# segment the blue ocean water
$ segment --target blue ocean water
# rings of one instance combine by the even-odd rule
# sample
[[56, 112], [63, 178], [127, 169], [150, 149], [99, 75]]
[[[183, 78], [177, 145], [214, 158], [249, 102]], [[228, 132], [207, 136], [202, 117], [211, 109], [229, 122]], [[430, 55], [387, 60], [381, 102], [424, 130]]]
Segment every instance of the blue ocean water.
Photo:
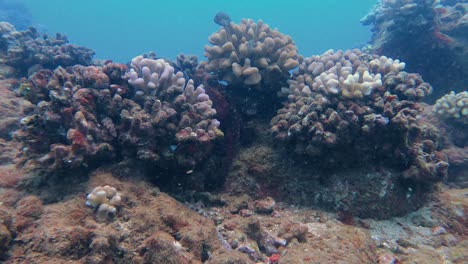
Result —
[[376, 2], [376, 0], [347, 1], [343, 0], [324, 0], [254, 1], [248, 0], [226, 1], [215, 0], [199, 1], [175, 1], [147, 0], [139, 1], [117, 0], [40, 0], [23, 0], [24, 4], [30, 11], [33, 23], [44, 29], [50, 34], [60, 32], [68, 35], [70, 42], [91, 48], [96, 51], [96, 58], [125, 62], [137, 55], [151, 51], [156, 52], [158, 56], [174, 58], [180, 53], [197, 55], [202, 58], [204, 45], [208, 43], [207, 38], [220, 27], [213, 22], [214, 15], [220, 11], [227, 12], [235, 23], [239, 22], [242, 18], [261, 19], [272, 27], [277, 28], [283, 33], [291, 36], [295, 41], [301, 54], [308, 56], [321, 53], [329, 49], [344, 49], [362, 46], [370, 37], [370, 31], [359, 23], [360, 18], [364, 16]]

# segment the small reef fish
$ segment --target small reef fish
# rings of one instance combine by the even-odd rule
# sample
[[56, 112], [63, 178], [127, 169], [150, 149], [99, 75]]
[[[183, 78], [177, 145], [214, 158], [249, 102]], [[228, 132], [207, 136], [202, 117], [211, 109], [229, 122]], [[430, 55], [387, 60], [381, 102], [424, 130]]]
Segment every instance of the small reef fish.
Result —
[[223, 12], [219, 12], [215, 15], [214, 20], [214, 22], [219, 25], [225, 27], [229, 26], [231, 21], [232, 21], [229, 15]]

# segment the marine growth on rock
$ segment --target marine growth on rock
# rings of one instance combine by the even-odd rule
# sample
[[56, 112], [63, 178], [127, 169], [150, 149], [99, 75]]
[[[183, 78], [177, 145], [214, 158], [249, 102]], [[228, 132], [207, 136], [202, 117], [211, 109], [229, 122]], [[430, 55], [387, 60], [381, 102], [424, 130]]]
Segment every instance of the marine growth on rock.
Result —
[[48, 171], [63, 170], [69, 168], [80, 168], [97, 165], [104, 160], [110, 160], [118, 157], [141, 161], [152, 166], [179, 166], [190, 169], [194, 167], [210, 153], [214, 141], [223, 137], [222, 131], [218, 128], [220, 124], [214, 117], [216, 110], [212, 108], [212, 103], [202, 86], [195, 87], [192, 80], [186, 80], [181, 72], [174, 72], [174, 68], [162, 59], [155, 60], [138, 57], [133, 60], [130, 71], [125, 73], [126, 66], [113, 63], [106, 64], [103, 68], [94, 66], [76, 66], [64, 68], [59, 67], [55, 71], [41, 70], [20, 86], [26, 87], [23, 95], [36, 105], [35, 111], [22, 119], [22, 129], [16, 132], [16, 137], [25, 144], [24, 162], [37, 164]]
[[405, 64], [389, 58], [370, 55], [357, 50], [350, 51], [328, 51], [322, 55], [305, 58], [294, 75], [294, 79], [289, 81], [289, 88], [282, 88], [282, 93], [288, 97], [284, 106], [271, 121], [272, 131], [276, 138], [286, 141], [290, 149], [294, 153], [312, 158], [318, 165], [335, 168], [368, 164], [384, 161], [390, 167], [395, 167], [403, 172], [404, 177], [423, 182], [428, 181], [438, 181], [446, 176], [448, 164], [437, 156], [438, 140], [438, 132], [435, 127], [419, 118], [421, 107], [414, 100], [419, 100], [431, 92], [431, 86], [423, 81], [420, 76], [403, 72]]

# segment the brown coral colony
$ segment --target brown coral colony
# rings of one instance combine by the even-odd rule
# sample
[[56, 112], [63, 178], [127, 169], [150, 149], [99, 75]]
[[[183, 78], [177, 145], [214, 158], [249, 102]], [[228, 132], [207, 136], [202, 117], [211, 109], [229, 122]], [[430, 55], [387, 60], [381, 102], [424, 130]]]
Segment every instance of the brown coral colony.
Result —
[[[272, 131], [277, 138], [290, 142], [297, 151], [304, 148], [301, 152], [325, 166], [337, 166], [336, 162], [362, 164], [369, 161], [388, 160], [389, 166], [396, 160], [395, 166], [402, 169], [404, 177], [423, 182], [441, 180], [446, 176], [448, 164], [436, 155], [438, 138], [437, 129], [428, 123], [417, 120], [422, 108], [415, 102], [431, 92], [431, 86], [423, 81], [419, 75], [404, 72], [405, 63], [382, 56], [377, 56], [364, 53], [359, 50], [334, 52], [330, 50], [320, 56], [305, 58], [289, 82], [289, 86], [282, 91], [289, 98], [271, 121]], [[352, 153], [353, 157], [341, 154]], [[429, 143], [430, 147], [423, 147]]]

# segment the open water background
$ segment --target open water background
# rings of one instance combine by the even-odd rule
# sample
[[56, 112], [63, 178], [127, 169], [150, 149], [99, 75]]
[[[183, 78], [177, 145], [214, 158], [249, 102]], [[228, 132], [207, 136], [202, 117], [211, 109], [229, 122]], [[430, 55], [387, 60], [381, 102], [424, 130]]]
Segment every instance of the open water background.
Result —
[[277, 28], [283, 33], [291, 36], [297, 44], [300, 53], [306, 56], [321, 53], [329, 49], [344, 49], [360, 47], [370, 39], [370, 30], [358, 22], [372, 7], [378, 1], [374, 0], [296, 0], [283, 1], [268, 0], [238, 0], [234, 1], [204, 0], [169, 1], [153, 0], [130, 1], [126, 0], [15, 0], [23, 3], [29, 9], [32, 22], [51, 35], [60, 32], [68, 35], [70, 42], [91, 48], [96, 51], [96, 59], [110, 59], [120, 62], [126, 62], [135, 56], [150, 51], [156, 52], [158, 56], [174, 58], [180, 53], [194, 54], [203, 59], [203, 47], [208, 43], [207, 38], [220, 27], [213, 22], [214, 15], [221, 10], [228, 13], [234, 22], [238, 22], [243, 18], [261, 19], [272, 27]]

